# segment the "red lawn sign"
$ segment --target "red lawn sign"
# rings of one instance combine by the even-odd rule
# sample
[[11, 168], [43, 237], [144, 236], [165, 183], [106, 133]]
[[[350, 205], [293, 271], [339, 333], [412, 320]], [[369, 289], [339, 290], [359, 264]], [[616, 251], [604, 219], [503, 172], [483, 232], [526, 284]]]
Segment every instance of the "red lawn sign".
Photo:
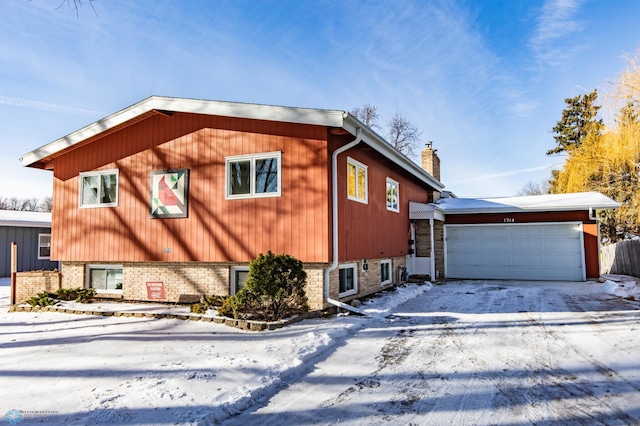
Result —
[[162, 282], [146, 282], [147, 291], [147, 295], [148, 299], [153, 300], [164, 300], [165, 296], [164, 283]]

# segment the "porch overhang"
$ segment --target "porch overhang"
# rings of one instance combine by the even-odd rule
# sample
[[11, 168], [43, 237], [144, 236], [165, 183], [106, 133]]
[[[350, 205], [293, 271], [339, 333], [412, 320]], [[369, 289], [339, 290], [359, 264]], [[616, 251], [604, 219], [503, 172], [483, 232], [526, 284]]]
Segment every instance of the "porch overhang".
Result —
[[426, 220], [433, 219], [441, 221], [445, 221], [445, 216], [444, 211], [434, 204], [430, 203], [428, 204], [410, 201], [409, 204], [409, 218], [412, 220]]

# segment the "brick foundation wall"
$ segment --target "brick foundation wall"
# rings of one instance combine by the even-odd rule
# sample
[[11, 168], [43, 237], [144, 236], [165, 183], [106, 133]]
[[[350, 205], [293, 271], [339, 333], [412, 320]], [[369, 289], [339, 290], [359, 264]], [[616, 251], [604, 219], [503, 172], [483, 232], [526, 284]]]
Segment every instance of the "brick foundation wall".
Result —
[[[123, 268], [123, 286], [122, 293], [114, 294], [98, 293], [102, 297], [120, 298], [124, 300], [141, 301], [150, 301], [147, 292], [146, 282], [163, 282], [165, 299], [153, 301], [173, 302], [186, 302], [196, 300], [202, 295], [211, 295], [228, 296], [230, 292], [230, 275], [232, 266], [248, 266], [234, 263], [201, 263], [197, 262], [173, 263], [152, 262], [148, 263], [117, 263]], [[390, 259], [367, 259], [368, 270], [362, 271], [362, 259], [345, 263], [357, 263], [358, 289], [357, 294], [340, 299], [338, 294], [339, 288], [339, 277], [337, 269], [330, 274], [330, 295], [333, 299], [345, 302], [357, 298], [361, 298], [380, 291], [398, 282], [398, 267], [406, 267], [406, 257], [391, 257], [391, 273], [392, 283], [381, 286], [380, 267], [381, 260]], [[324, 271], [330, 265], [324, 264], [303, 264], [307, 275], [306, 292], [310, 310], [320, 310], [332, 305], [324, 303]], [[84, 288], [86, 280], [86, 264], [77, 262], [64, 262], [62, 266], [62, 288]]]
[[[163, 282], [165, 298], [157, 301], [170, 302], [188, 302], [196, 300], [203, 295], [211, 295], [228, 296], [230, 292], [230, 275], [232, 266], [248, 266], [247, 264], [225, 263], [203, 263], [195, 262], [173, 263], [113, 263], [123, 267], [123, 288], [121, 294], [99, 293], [100, 297], [117, 298], [135, 301], [150, 301], [147, 292], [147, 282]], [[305, 264], [304, 268], [307, 273], [307, 281], [306, 292], [311, 310], [318, 310], [323, 309], [323, 287], [325, 264]], [[75, 262], [63, 262], [62, 269], [62, 287], [67, 288], [84, 288], [86, 281], [86, 264]]]
[[16, 304], [24, 303], [29, 299], [42, 292], [54, 292], [60, 288], [61, 276], [59, 272], [55, 271], [35, 271], [31, 272], [18, 272], [16, 275]]
[[444, 248], [444, 222], [439, 221], [435, 220], [434, 223], [434, 242], [435, 266], [436, 270], [434, 274], [433, 280], [441, 280], [445, 278], [445, 266], [444, 261], [445, 257]]
[[[367, 259], [368, 269], [363, 271], [362, 266], [363, 262], [362, 259], [350, 261], [341, 262], [340, 265], [355, 263], [358, 280], [358, 293], [341, 298], [339, 296], [339, 270], [338, 268], [330, 273], [330, 297], [335, 300], [346, 303], [352, 300], [362, 298], [373, 294], [399, 283], [398, 271], [398, 267], [406, 267], [406, 256], [399, 257], [375, 259]], [[388, 260], [391, 259], [391, 273], [392, 283], [381, 286], [381, 276], [380, 265], [382, 260]], [[330, 304], [325, 304], [325, 307], [330, 307]]]

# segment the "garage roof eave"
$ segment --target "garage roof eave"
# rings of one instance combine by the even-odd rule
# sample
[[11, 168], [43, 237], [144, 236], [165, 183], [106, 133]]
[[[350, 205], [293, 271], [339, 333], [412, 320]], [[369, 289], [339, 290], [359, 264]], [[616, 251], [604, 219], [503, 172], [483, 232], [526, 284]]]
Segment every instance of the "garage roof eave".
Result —
[[582, 192], [567, 194], [548, 194], [544, 195], [479, 199], [459, 198], [439, 199], [438, 206], [447, 214], [507, 213], [528, 212], [572, 211], [581, 210], [609, 210], [619, 208], [620, 204], [598, 192]]

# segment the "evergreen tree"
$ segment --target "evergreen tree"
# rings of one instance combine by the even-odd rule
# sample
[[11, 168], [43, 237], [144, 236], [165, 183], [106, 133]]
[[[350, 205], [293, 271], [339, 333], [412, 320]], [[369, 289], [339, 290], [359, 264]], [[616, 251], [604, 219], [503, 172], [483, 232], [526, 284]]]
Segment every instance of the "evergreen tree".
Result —
[[561, 120], [553, 127], [554, 137], [557, 143], [556, 147], [547, 151], [547, 155], [559, 154], [565, 152], [569, 153], [574, 149], [580, 146], [587, 135], [592, 131], [596, 136], [600, 135], [604, 127], [604, 121], [596, 117], [600, 106], [595, 105], [598, 91], [594, 89], [591, 93], [564, 99], [567, 106], [563, 111]]

